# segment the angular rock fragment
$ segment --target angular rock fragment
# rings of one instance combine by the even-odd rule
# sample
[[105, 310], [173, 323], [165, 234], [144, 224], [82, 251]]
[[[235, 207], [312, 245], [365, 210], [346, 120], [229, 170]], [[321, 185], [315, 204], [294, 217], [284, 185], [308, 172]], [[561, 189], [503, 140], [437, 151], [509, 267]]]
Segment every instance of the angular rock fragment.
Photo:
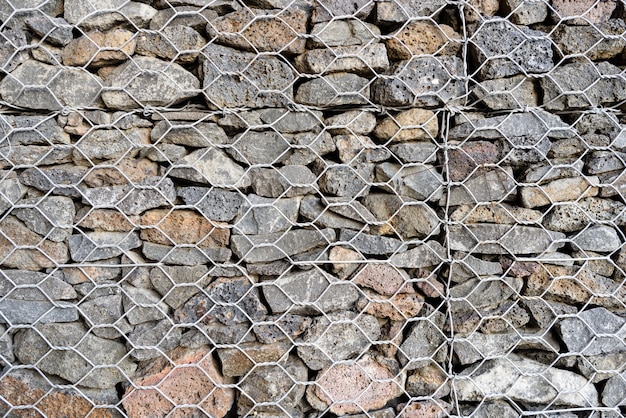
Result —
[[565, 238], [564, 234], [539, 228], [521, 225], [477, 224], [471, 225], [450, 225], [450, 245], [453, 250], [487, 254], [527, 254], [540, 253], [565, 245], [561, 242]]
[[295, 97], [295, 101], [304, 105], [324, 107], [337, 107], [351, 105], [367, 105], [370, 101], [370, 84], [369, 80], [354, 74], [344, 72], [331, 74], [305, 82], [298, 89]]

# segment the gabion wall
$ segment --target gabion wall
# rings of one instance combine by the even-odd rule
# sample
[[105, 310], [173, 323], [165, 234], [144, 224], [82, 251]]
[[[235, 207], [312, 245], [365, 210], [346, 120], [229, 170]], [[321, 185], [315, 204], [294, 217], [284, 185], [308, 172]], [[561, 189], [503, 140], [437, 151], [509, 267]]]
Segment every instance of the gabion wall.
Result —
[[0, 361], [0, 411], [7, 417], [377, 417], [621, 417], [626, 405], [626, 251], [623, 247], [626, 218], [626, 133], [622, 109], [626, 100], [625, 3], [611, 0], [244, 0], [0, 0], [0, 128]]

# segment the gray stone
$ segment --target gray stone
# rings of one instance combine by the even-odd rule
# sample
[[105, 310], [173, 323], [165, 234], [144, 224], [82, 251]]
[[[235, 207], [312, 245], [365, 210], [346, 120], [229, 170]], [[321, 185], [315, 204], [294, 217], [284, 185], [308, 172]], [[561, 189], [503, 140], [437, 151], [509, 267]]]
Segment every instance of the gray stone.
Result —
[[328, 166], [325, 171], [319, 177], [319, 187], [323, 192], [337, 196], [344, 197], [355, 197], [368, 194], [373, 177], [373, 164], [359, 163], [355, 167], [345, 164]]
[[176, 63], [172, 63], [149, 57], [135, 57], [133, 60], [121, 65], [111, 72], [107, 78], [107, 84], [110, 88], [103, 92], [102, 98], [108, 108], [128, 110], [148, 106], [166, 106], [176, 104], [198, 95], [200, 91], [200, 82], [195, 76]]
[[209, 344], [238, 344], [256, 341], [250, 330], [250, 325], [246, 323], [237, 324], [228, 326], [216, 322], [208, 324], [199, 324], [194, 326], [194, 331], [190, 331], [183, 334], [180, 344], [181, 346], [195, 348]]
[[[489, 418], [493, 417], [508, 418], [515, 418], [519, 417], [519, 412], [511, 406], [506, 401], [500, 400], [483, 401], [476, 409], [468, 409], [464, 411], [464, 416], [471, 416], [475, 418]], [[546, 414], [542, 417], [549, 418]], [[550, 418], [557, 418], [551, 415]], [[568, 418], [574, 418], [573, 416]], [[563, 418], [567, 417], [559, 417]]]
[[73, 151], [72, 147], [66, 145], [54, 146], [42, 146], [34, 145], [24, 146], [18, 145], [14, 146], [10, 145], [6, 147], [0, 147], [0, 168], [4, 169], [16, 166], [47, 166], [60, 165], [72, 162], [73, 158]]
[[73, 38], [72, 27], [64, 18], [52, 18], [40, 14], [27, 19], [26, 20], [25, 25], [44, 40], [53, 44], [63, 46], [68, 44]]
[[542, 78], [540, 82], [544, 93], [543, 102], [545, 110], [556, 111], [595, 107], [622, 101], [626, 98], [626, 81], [621, 74], [621, 69], [607, 62], [601, 62], [596, 64], [585, 61], [581, 61], [557, 67], [551, 72], [550, 77]]
[[[47, 373], [61, 377], [72, 383], [92, 388], [105, 388], [112, 387], [117, 383], [126, 381], [136, 371], [136, 364], [128, 359], [126, 350], [123, 344], [91, 335], [81, 323], [68, 323], [66, 324], [42, 324], [32, 328], [21, 331], [14, 338], [16, 357], [25, 365], [37, 365], [37, 368]], [[73, 350], [62, 349], [58, 347], [73, 347]]]
[[[112, 202], [121, 212], [127, 215], [138, 215], [148, 210], [164, 206], [171, 206], [176, 198], [176, 194], [172, 180], [168, 178], [156, 177], [151, 177], [144, 181], [135, 183], [136, 187], [132, 188], [130, 191], [124, 190], [123, 195], [124, 197], [118, 205], [117, 201]], [[106, 193], [106, 188], [102, 188], [104, 193]]]
[[296, 224], [300, 206], [300, 198], [284, 198], [278, 199], [266, 198], [250, 194], [246, 198], [246, 202], [242, 205], [241, 214], [233, 222], [233, 233], [246, 235], [271, 234], [289, 230]]
[[304, 396], [306, 387], [304, 383], [308, 380], [308, 369], [300, 359], [292, 355], [278, 364], [260, 365], [256, 367], [248, 374], [240, 380], [239, 387], [245, 395], [238, 398], [237, 407], [237, 413], [241, 416], [252, 414], [263, 416], [297, 416], [297, 408]]
[[148, 259], [170, 265], [177, 265], [194, 266], [199, 264], [203, 264], [217, 262], [224, 262], [229, 260], [232, 254], [231, 250], [227, 248], [217, 248], [205, 247], [201, 248], [191, 247], [177, 247], [148, 242], [144, 242], [142, 249], [143, 255]]
[[[214, 318], [225, 325], [232, 325], [243, 322], [263, 320], [267, 313], [267, 309], [259, 299], [258, 289], [254, 288], [249, 279], [245, 277], [226, 278], [222, 277], [214, 281], [208, 286], [205, 291], [209, 298], [207, 302], [203, 307], [206, 311], [209, 318]], [[193, 298], [189, 305], [184, 306], [188, 309], [196, 302]], [[200, 295], [194, 299], [203, 300], [206, 296]], [[192, 313], [197, 315], [197, 309]]]
[[621, 373], [609, 379], [606, 384], [602, 393], [602, 404], [609, 407], [613, 407], [626, 405], [626, 373]]
[[120, 255], [127, 251], [141, 246], [142, 243], [137, 232], [128, 233], [116, 232], [94, 231], [96, 232], [89, 232], [77, 235], [71, 235], [68, 239], [69, 248], [72, 259], [77, 262], [86, 262], [106, 259]]
[[28, 45], [26, 34], [24, 31], [17, 29], [9, 29], [0, 32], [0, 66], [4, 71], [11, 72], [21, 64], [28, 60], [30, 58], [27, 51], [22, 49]]
[[623, 225], [626, 219], [622, 213], [625, 207], [624, 204], [618, 201], [594, 197], [588, 197], [575, 202], [571, 202], [552, 207], [548, 213], [544, 217], [543, 224], [547, 229], [563, 232], [572, 232], [581, 230], [591, 222], [604, 221], [608, 221], [613, 222], [618, 225]]
[[182, 145], [188, 147], [198, 148], [215, 146], [228, 143], [228, 138], [223, 129], [215, 123], [206, 122], [192, 123], [181, 121], [162, 120], [156, 123], [150, 133], [150, 138], [153, 143]]
[[186, 156], [189, 152], [185, 147], [177, 145], [171, 144], [158, 144], [148, 149], [145, 149], [140, 152], [140, 157], [148, 159], [155, 162], [163, 162], [170, 163], [181, 159]]
[[450, 305], [450, 310], [455, 313], [470, 312], [478, 310], [488, 310], [496, 308], [508, 299], [517, 299], [522, 289], [523, 283], [523, 279], [512, 277], [505, 277], [489, 276], [476, 279], [471, 279], [450, 288], [450, 295], [452, 299]]
[[347, 164], [363, 163], [380, 162], [388, 159], [391, 155], [389, 151], [383, 146], [377, 145], [367, 136], [350, 134], [346, 135], [339, 135], [334, 137], [335, 142], [340, 161]]
[[300, 207], [300, 215], [304, 218], [324, 228], [343, 228], [359, 230], [363, 229], [365, 225], [357, 219], [352, 219], [335, 213], [329, 208], [322, 203], [322, 200], [314, 196], [307, 196], [302, 199]]
[[595, 252], [613, 252], [618, 250], [621, 248], [622, 244], [618, 234], [613, 227], [603, 225], [594, 225], [575, 235], [572, 240], [574, 245], [581, 250], [587, 250]]
[[478, 76], [483, 79], [493, 79], [506, 77], [522, 73], [546, 73], [554, 67], [553, 56], [550, 39], [546, 33], [524, 27], [518, 27], [505, 20], [495, 19], [481, 25], [472, 36], [469, 46], [471, 57], [481, 66], [478, 70]]
[[64, 4], [64, 16], [70, 24], [79, 26], [88, 30], [93, 29], [104, 31], [120, 24], [130, 24], [139, 28], [146, 27], [148, 23], [158, 13], [155, 9], [146, 4], [132, 1], [122, 0], [105, 0], [96, 4], [88, 0], [67, 0]]
[[388, 261], [397, 268], [421, 268], [433, 266], [440, 264], [446, 259], [446, 251], [438, 242], [431, 240], [417, 246], [413, 249], [395, 254]]
[[460, 373], [454, 384], [458, 398], [462, 401], [479, 401], [486, 397], [493, 399], [506, 398], [516, 401], [543, 405], [548, 404], [587, 407], [598, 406], [598, 394], [594, 386], [589, 384], [585, 378], [572, 372], [555, 368], [514, 354], [510, 354], [505, 357], [486, 361], [475, 368], [470, 368]]
[[405, 22], [414, 18], [432, 16], [436, 16], [443, 8], [446, 4], [446, 0], [386, 0], [377, 3], [376, 14], [376, 23], [380, 25], [395, 24]]
[[[433, 234], [439, 234], [441, 221], [435, 212], [428, 206], [421, 202], [415, 202], [408, 199], [403, 199], [396, 195], [375, 193], [376, 194], [370, 194], [363, 199], [363, 203], [371, 212], [375, 219], [359, 217], [363, 218], [367, 223], [384, 222], [384, 226], [379, 224], [370, 228], [374, 232], [378, 234], [386, 234], [395, 233], [405, 239], [409, 239], [415, 237], [424, 237]], [[356, 217], [352, 215], [349, 217]]]
[[146, 322], [157, 321], [166, 318], [169, 311], [169, 306], [163, 302], [161, 296], [152, 289], [135, 287], [130, 285], [123, 285], [123, 306], [126, 318], [130, 324], [134, 325]]
[[501, 6], [502, 12], [514, 23], [518, 25], [529, 25], [543, 22], [548, 16], [548, 5], [542, 1], [514, 0], [505, 0]]
[[577, 358], [577, 366], [581, 373], [594, 384], [607, 380], [619, 374], [619, 373], [626, 361], [626, 352], [621, 353], [605, 354], [594, 356], [582, 356]]
[[209, 283], [208, 268], [204, 265], [198, 265], [194, 266], [161, 266], [150, 270], [150, 280], [153, 286], [163, 297], [163, 301], [175, 310], [182, 305], [193, 296], [200, 292]]
[[19, 205], [28, 205], [29, 207], [15, 209], [12, 213], [20, 219], [28, 228], [37, 233], [54, 242], [61, 242], [72, 233], [72, 229], [75, 213], [75, 209], [73, 201], [69, 197], [53, 196], [41, 199], [34, 198], [20, 201]]
[[64, 144], [69, 145], [71, 142], [70, 136], [58, 125], [57, 121], [54, 117], [46, 116], [40, 116], [2, 115], [0, 118], [0, 124], [3, 134], [7, 136], [10, 146], [23, 145], [39, 145]]
[[150, 143], [147, 135], [147, 131], [143, 129], [135, 129], [126, 131], [104, 129], [100, 130], [93, 130], [83, 137], [77, 144], [74, 153], [75, 160], [87, 160], [118, 159], [124, 157], [134, 157], [138, 154], [140, 149], [149, 146]]
[[454, 100], [462, 97], [466, 94], [465, 85], [462, 79], [464, 73], [462, 61], [456, 57], [442, 56], [438, 57], [420, 57], [406, 61], [402, 61], [394, 65], [386, 74], [391, 77], [379, 78], [372, 84], [372, 101], [384, 106], [410, 106], [425, 107], [439, 106], [443, 104], [453, 104]]
[[351, 219], [368, 223], [376, 222], [376, 218], [374, 216], [365, 206], [358, 201], [352, 200], [351, 198], [341, 197], [325, 197], [325, 199], [328, 203], [330, 211]]
[[442, 362], [447, 354], [446, 337], [441, 331], [444, 321], [444, 315], [439, 312], [435, 312], [428, 317], [418, 318], [413, 324], [408, 334], [400, 346], [398, 357], [405, 370], [414, 370], [428, 365], [432, 362]]
[[282, 162], [286, 165], [308, 165], [314, 162], [320, 163], [324, 160], [320, 157], [336, 151], [335, 143], [328, 132], [324, 131], [319, 134], [312, 132], [298, 134], [287, 137], [294, 148], [290, 156]]
[[298, 356], [302, 359], [309, 369], [318, 370], [329, 366], [335, 362], [360, 356], [371, 348], [372, 343], [380, 337], [380, 327], [375, 317], [368, 315], [358, 315], [349, 312], [337, 312], [316, 318], [300, 342], [296, 343]]
[[559, 232], [549, 231], [542, 228], [520, 225], [476, 224], [472, 225], [450, 225], [449, 245], [452, 250], [483, 254], [513, 254], [518, 255], [540, 253], [558, 248], [564, 245], [561, 241], [565, 240], [565, 235]]
[[169, 318], [164, 320], [153, 322], [145, 322], [135, 326], [133, 330], [127, 335], [127, 343], [129, 350], [130, 357], [139, 361], [143, 361], [162, 356], [163, 352], [171, 350], [177, 347], [182, 337], [182, 333], [181, 328], [173, 327]]
[[145, 56], [150, 56], [173, 61], [180, 64], [186, 64], [194, 62], [198, 56], [201, 50], [206, 44], [206, 39], [191, 27], [179, 25], [175, 26], [168, 26], [156, 33], [146, 32], [139, 35], [137, 39], [136, 53]]
[[53, 167], [48, 167], [28, 168], [20, 174], [19, 179], [23, 185], [30, 186], [42, 191], [65, 196], [79, 197], [80, 193], [77, 187], [89, 170], [86, 167], [67, 164]]
[[256, 112], [260, 118], [261, 124], [266, 124], [271, 126], [271, 128], [281, 133], [295, 134], [303, 132], [316, 131], [321, 127], [321, 122], [323, 118], [322, 112], [313, 110], [299, 111], [293, 111], [278, 108], [272, 109], [261, 109]]
[[0, 320], [11, 325], [43, 323], [53, 323], [72, 322], [79, 319], [78, 311], [75, 305], [65, 302], [58, 302], [54, 303], [44, 300], [26, 300], [5, 298], [0, 301], [0, 312], [1, 316]]
[[475, 98], [491, 110], [520, 109], [527, 107], [535, 107], [539, 105], [539, 93], [533, 80], [523, 75], [518, 75], [508, 78], [501, 78], [484, 81], [478, 84], [471, 90]]
[[404, 163], [430, 163], [436, 161], [436, 152], [438, 149], [437, 145], [429, 142], [403, 142], [405, 143], [394, 144], [389, 147], [389, 150], [393, 156], [397, 158]]
[[360, 45], [366, 44], [377, 38], [381, 33], [380, 29], [375, 25], [356, 19], [348, 19], [344, 20], [333, 20], [328, 22], [318, 23], [314, 25], [310, 33], [311, 37], [308, 42], [312, 48], [324, 48], [341, 46]]
[[339, 46], [326, 49], [315, 49], [309, 50], [298, 56], [295, 60], [295, 66], [301, 73], [318, 74], [325, 74], [339, 72], [352, 72], [360, 74], [380, 73], [389, 68], [389, 62], [385, 45], [381, 43], [373, 43], [364, 46], [360, 45], [352, 46]]
[[376, 117], [374, 113], [364, 111], [352, 110], [329, 117], [324, 120], [324, 126], [334, 135], [369, 135], [376, 127]]
[[376, 167], [376, 181], [383, 183], [388, 183], [382, 187], [393, 193], [423, 201], [437, 201], [443, 196], [444, 180], [440, 173], [432, 166], [428, 164], [404, 166], [393, 163], [382, 163]]
[[99, 297], [80, 303], [79, 308], [82, 316], [85, 320], [87, 325], [91, 328], [93, 333], [98, 337], [112, 339], [116, 339], [131, 331], [132, 327], [129, 324], [126, 319], [122, 317], [124, 313], [122, 305], [122, 295], [103, 296]]
[[225, 152], [217, 148], [201, 148], [191, 153], [174, 164], [170, 172], [170, 176], [185, 180], [208, 184], [219, 187], [240, 187], [244, 188], [250, 185], [251, 181], [247, 172], [239, 165], [227, 156]]
[[71, 285], [54, 275], [32, 271], [3, 269], [0, 273], [0, 296], [7, 296], [12, 299], [21, 300], [31, 300], [43, 301], [70, 300], [76, 298], [77, 294]]
[[[293, 101], [293, 83], [295, 76], [291, 66], [277, 56], [258, 55], [252, 53], [244, 52], [214, 44], [208, 44], [203, 53], [205, 58], [202, 62], [203, 86], [204, 94], [209, 105], [219, 109], [239, 107], [281, 107]], [[272, 73], [272, 78], [266, 75]]]
[[314, 193], [316, 189], [316, 184], [317, 178], [309, 168], [303, 165], [287, 165], [277, 169], [273, 168], [256, 168], [251, 170], [251, 174], [252, 188], [257, 195], [268, 197], [291, 197], [302, 196]]
[[180, 26], [189, 27], [200, 33], [204, 33], [209, 20], [218, 17], [218, 13], [204, 2], [201, 6], [189, 5], [174, 6], [173, 4], [158, 11], [149, 22], [149, 30], [161, 31], [168, 27], [173, 27]]
[[625, 153], [614, 151], [593, 151], [588, 157], [585, 163], [585, 167], [588, 174], [597, 174], [604, 173], [616, 170], [620, 170], [624, 169], [624, 161], [626, 157]]
[[32, 60], [28, 60], [19, 66], [0, 82], [0, 97], [11, 105], [38, 110], [59, 110], [66, 106], [77, 108], [93, 106], [97, 104], [104, 82], [97, 76], [84, 69], [66, 68], [46, 64]]
[[356, 18], [360, 20], [365, 20], [373, 9], [375, 5], [369, 0], [358, 0], [353, 2], [344, 0], [335, 1], [331, 0], [317, 0], [314, 6], [313, 15], [311, 19], [313, 23], [317, 23], [330, 21], [334, 21], [336, 17], [344, 17], [348, 16]]
[[305, 82], [300, 85], [295, 96], [295, 101], [300, 104], [323, 107], [332, 107], [352, 105], [367, 105], [370, 101], [370, 83], [368, 79], [349, 73], [334, 73]]
[[375, 235], [371, 235], [361, 232], [344, 229], [340, 231], [339, 241], [346, 242], [345, 246], [348, 246], [362, 254], [373, 255], [387, 255], [394, 254], [406, 248], [400, 239]]
[[264, 323], [255, 323], [253, 330], [257, 340], [265, 344], [271, 344], [288, 339], [292, 340], [309, 329], [312, 323], [312, 318], [304, 316], [289, 314], [284, 314], [266, 317]]
[[260, 132], [252, 131], [248, 131], [233, 138], [232, 147], [227, 149], [232, 158], [239, 162], [250, 165], [261, 164], [273, 164], [284, 155], [289, 149], [289, 144], [282, 135], [274, 131], [264, 131]]
[[523, 337], [515, 333], [485, 334], [478, 332], [473, 332], [469, 335], [464, 337], [458, 338], [454, 341], [454, 353], [460, 365], [468, 365], [479, 361], [501, 357], [512, 351], [523, 339]]
[[291, 314], [304, 315], [333, 312], [333, 311], [350, 309], [360, 296], [357, 286], [349, 282], [341, 281], [314, 266], [311, 270], [285, 274], [270, 283], [265, 283], [262, 288], [264, 296], [274, 314], [286, 312]]
[[604, 308], [599, 307], [579, 313], [576, 317], [561, 319], [557, 326], [561, 338], [570, 352], [579, 353], [583, 355], [588, 356], [626, 352], [626, 343], [623, 341], [626, 336], [626, 332], [622, 329], [626, 321], [625, 319], [616, 315]]
[[453, 282], [460, 283], [473, 278], [479, 278], [482, 276], [494, 276], [501, 275], [503, 272], [502, 265], [498, 262], [483, 260], [466, 253], [456, 253], [450, 267], [449, 277]]
[[2, 214], [14, 205], [26, 194], [27, 188], [16, 178], [7, 178], [0, 180], [0, 214]]
[[565, 57], [572, 55], [584, 54], [588, 58], [592, 60], [609, 59], [613, 58], [621, 54], [626, 45], [626, 41], [619, 36], [626, 31], [626, 23], [621, 19], [609, 19], [599, 25], [580, 26], [560, 25], [551, 36], [559, 50]]
[[241, 207], [244, 202], [244, 198], [240, 193], [228, 191], [220, 188], [211, 188], [192, 186], [187, 187], [179, 187], [177, 190], [179, 196], [189, 205], [194, 205], [196, 209], [207, 218], [217, 221], [227, 222], [232, 220], [239, 212]]
[[514, 197], [516, 189], [516, 183], [514, 179], [513, 171], [511, 167], [498, 167], [493, 169], [480, 169], [468, 176], [461, 186], [452, 186], [449, 190], [449, 194], [446, 198], [449, 205], [453, 206], [466, 204], [487, 203], [487, 202], [500, 201], [504, 199]]

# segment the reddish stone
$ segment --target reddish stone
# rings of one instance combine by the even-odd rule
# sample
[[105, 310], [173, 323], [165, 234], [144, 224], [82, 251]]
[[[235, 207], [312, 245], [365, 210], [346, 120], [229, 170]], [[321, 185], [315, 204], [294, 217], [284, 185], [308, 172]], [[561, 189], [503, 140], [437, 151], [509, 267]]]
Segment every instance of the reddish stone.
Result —
[[116, 210], [110, 209], [93, 209], [80, 219], [78, 226], [89, 229], [111, 232], [127, 232], [135, 229], [135, 225], [139, 225], [140, 218], [138, 216], [126, 215]]
[[471, 141], [466, 143], [459, 148], [449, 150], [448, 155], [448, 174], [451, 181], [464, 181], [479, 165], [497, 163], [499, 160], [499, 154], [497, 146], [493, 143], [485, 141]]
[[377, 294], [368, 290], [364, 290], [366, 297], [360, 300], [357, 305], [357, 308], [370, 315], [380, 318], [388, 318], [395, 321], [399, 321], [408, 319], [417, 316], [424, 304], [424, 298], [420, 295], [416, 293], [399, 293], [391, 297]]
[[411, 402], [408, 404], [402, 404], [398, 405], [397, 410], [399, 413], [398, 418], [438, 418], [448, 416], [450, 411], [452, 410], [452, 406], [446, 402], [440, 401], [435, 402], [433, 401], [422, 401], [420, 402]]
[[[220, 418], [225, 416], [232, 407], [235, 396], [234, 389], [223, 387], [223, 385], [232, 383], [232, 379], [223, 377], [219, 370], [217, 362], [213, 357], [208, 346], [204, 346], [194, 349], [179, 347], [167, 353], [167, 358], [158, 358], [144, 365], [133, 378], [133, 386], [128, 388], [122, 403], [129, 417], [134, 418], [150, 418], [158, 416], [166, 416], [180, 418], [195, 417], [201, 415], [200, 410], [193, 407], [181, 408], [169, 414], [175, 406], [184, 404], [195, 405], [200, 408], [211, 417]], [[153, 390], [150, 386], [157, 386]]]
[[127, 185], [130, 183], [140, 183], [145, 181], [150, 178], [158, 175], [158, 164], [147, 159], [136, 159], [128, 158], [122, 160], [115, 164], [115, 168], [110, 167], [100, 168], [94, 168], [85, 178], [85, 183], [91, 187], [106, 187], [120, 185]]
[[[365, 264], [365, 267], [358, 272], [353, 279], [353, 283], [363, 287], [369, 288], [380, 294], [389, 296], [394, 294], [401, 290], [406, 283], [410, 289], [410, 284], [407, 283], [409, 276], [405, 272], [400, 270], [389, 264], [372, 264]], [[404, 288], [403, 291], [408, 294], [408, 289]]]
[[144, 228], [141, 232], [141, 239], [163, 245], [182, 244], [195, 244], [202, 248], [218, 248], [227, 246], [229, 242], [230, 232], [226, 223], [210, 221], [201, 215], [191, 210], [178, 210], [170, 211], [166, 209], [157, 209], [148, 211], [141, 216], [141, 223]]
[[[570, 0], [552, 0], [553, 15], [554, 21], [559, 21], [566, 18], [568, 24], [586, 25], [590, 23], [597, 24], [608, 21], [616, 7], [616, 2], [611, 0], [578, 0], [574, 1]], [[571, 19], [576, 16], [582, 16], [580, 18]]]

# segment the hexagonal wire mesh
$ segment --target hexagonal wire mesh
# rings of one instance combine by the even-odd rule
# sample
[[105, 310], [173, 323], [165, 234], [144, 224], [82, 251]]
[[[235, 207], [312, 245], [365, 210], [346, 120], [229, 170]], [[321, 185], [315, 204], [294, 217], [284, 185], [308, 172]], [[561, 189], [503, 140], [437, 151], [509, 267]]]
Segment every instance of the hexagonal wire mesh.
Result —
[[624, 63], [626, 40], [625, 3], [614, 0], [134, 0], [0, 0], [0, 127], [0, 359], [4, 368], [0, 383], [0, 412], [7, 417], [394, 417], [620, 417], [626, 404], [625, 207]]

